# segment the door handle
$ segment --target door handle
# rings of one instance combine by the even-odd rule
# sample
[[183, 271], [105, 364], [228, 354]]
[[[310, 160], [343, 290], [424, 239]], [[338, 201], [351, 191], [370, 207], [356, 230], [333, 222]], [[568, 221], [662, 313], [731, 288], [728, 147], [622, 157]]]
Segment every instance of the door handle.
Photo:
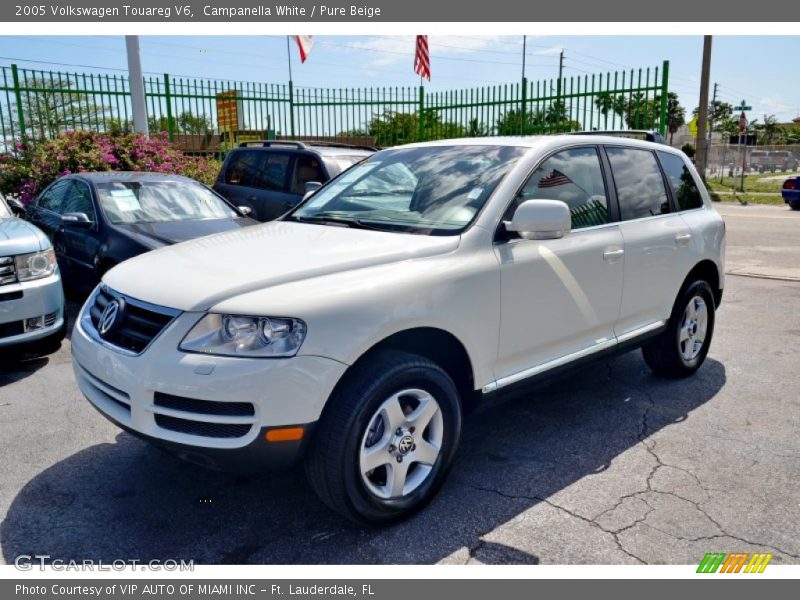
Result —
[[605, 261], [611, 261], [619, 258], [624, 255], [624, 249], [620, 248], [615, 248], [611, 249], [604, 250], [603, 257]]
[[675, 241], [678, 245], [683, 246], [687, 246], [691, 239], [692, 235], [688, 233], [681, 234], [677, 234], [675, 237]]

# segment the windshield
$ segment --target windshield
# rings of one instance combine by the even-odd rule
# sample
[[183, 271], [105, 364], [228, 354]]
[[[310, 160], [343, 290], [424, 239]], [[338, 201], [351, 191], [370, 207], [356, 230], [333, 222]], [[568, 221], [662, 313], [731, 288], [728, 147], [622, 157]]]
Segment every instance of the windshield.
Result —
[[214, 193], [200, 184], [182, 181], [148, 181], [119, 181], [96, 184], [99, 200], [106, 216], [114, 224], [197, 220], [206, 219], [225, 219], [239, 216], [230, 206]]
[[483, 206], [498, 184], [526, 149], [518, 146], [432, 146], [384, 150], [347, 171], [318, 192], [285, 219], [290, 220], [355, 226], [390, 231], [401, 231], [431, 235], [454, 235], [464, 230]]
[[10, 218], [13, 216], [6, 204], [5, 199], [0, 196], [0, 219], [6, 218]]

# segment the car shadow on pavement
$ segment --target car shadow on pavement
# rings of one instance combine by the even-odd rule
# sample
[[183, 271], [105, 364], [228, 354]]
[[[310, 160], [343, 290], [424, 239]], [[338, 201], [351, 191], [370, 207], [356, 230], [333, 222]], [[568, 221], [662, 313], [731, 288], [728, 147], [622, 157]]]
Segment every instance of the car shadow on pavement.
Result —
[[[364, 528], [350, 524], [326, 508], [307, 487], [301, 471], [244, 478], [206, 470], [180, 461], [123, 432], [115, 442], [88, 447], [36, 475], [15, 497], [0, 528], [0, 544], [4, 561], [11, 564], [18, 555], [48, 554], [51, 560], [192, 560], [197, 564], [432, 563], [445, 559], [451, 562], [473, 560], [485, 563], [537, 564], [536, 540], [539, 535], [558, 536], [558, 532], [538, 527], [532, 508], [555, 510], [549, 503], [554, 494], [575, 492], [588, 512], [598, 513], [614, 504], [614, 499], [566, 489], [592, 475], [620, 466], [611, 463], [620, 458], [622, 477], [645, 481], [652, 466], [647, 461], [632, 462], [625, 452], [638, 446], [664, 427], [678, 427], [695, 409], [712, 399], [727, 381], [723, 364], [710, 359], [694, 377], [675, 381], [654, 378], [637, 352], [599, 363], [552, 382], [490, 400], [465, 421], [460, 449], [450, 476], [433, 502], [410, 520], [383, 528]], [[501, 543], [492, 532], [503, 525], [506, 532]]]

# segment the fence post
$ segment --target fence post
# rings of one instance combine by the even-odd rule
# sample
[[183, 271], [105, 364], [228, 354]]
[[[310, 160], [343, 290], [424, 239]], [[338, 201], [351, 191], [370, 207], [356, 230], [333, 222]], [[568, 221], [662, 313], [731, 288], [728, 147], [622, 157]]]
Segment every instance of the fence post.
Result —
[[662, 80], [661, 101], [659, 127], [659, 131], [662, 136], [666, 138], [666, 130], [668, 125], [666, 121], [667, 117], [667, 106], [669, 65], [669, 61], [665, 60], [663, 63]]
[[522, 81], [521, 106], [520, 117], [521, 115], [520, 130], [520, 135], [526, 135], [526, 120], [527, 86], [527, 78], [523, 76]]
[[418, 141], [425, 141], [425, 95], [424, 86], [420, 84], [419, 89], [418, 120]]
[[166, 104], [167, 122], [168, 135], [170, 141], [174, 141], [174, 121], [172, 111], [172, 104], [171, 99], [169, 75], [165, 73], [164, 76], [164, 84]]
[[293, 83], [290, 78], [288, 87], [289, 93], [290, 131], [291, 138], [295, 138], [295, 125], [294, 104]]
[[22, 102], [19, 80], [18, 68], [16, 64], [11, 64], [12, 76], [14, 88], [15, 99], [17, 107], [20, 134], [22, 139], [24, 139], [26, 134], [25, 128], [24, 113]]

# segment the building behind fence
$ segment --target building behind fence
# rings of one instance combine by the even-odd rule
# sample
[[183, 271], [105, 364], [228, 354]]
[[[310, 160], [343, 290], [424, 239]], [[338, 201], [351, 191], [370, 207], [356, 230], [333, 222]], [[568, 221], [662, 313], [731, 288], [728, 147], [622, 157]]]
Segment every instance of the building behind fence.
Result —
[[[666, 132], [668, 61], [660, 67], [578, 76], [556, 79], [437, 92], [420, 87], [384, 87], [324, 89], [289, 85], [198, 79], [167, 75], [145, 77], [145, 95], [151, 133], [162, 131], [189, 153], [220, 154], [233, 145], [259, 139], [313, 139], [385, 147], [411, 142], [463, 137], [542, 134], [587, 130], [645, 129]], [[126, 76], [31, 70], [12, 65], [0, 68], [0, 131], [5, 151], [22, 139], [51, 138], [69, 130], [132, 131], [131, 91]]]

